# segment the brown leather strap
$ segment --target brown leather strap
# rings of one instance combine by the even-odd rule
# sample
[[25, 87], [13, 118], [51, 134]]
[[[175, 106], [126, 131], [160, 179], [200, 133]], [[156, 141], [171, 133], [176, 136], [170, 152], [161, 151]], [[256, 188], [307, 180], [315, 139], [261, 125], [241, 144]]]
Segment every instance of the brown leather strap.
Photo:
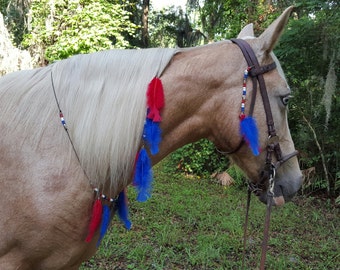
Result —
[[261, 248], [261, 255], [260, 266], [260, 270], [265, 270], [266, 255], [268, 246], [269, 236], [270, 220], [272, 204], [273, 200], [272, 199], [273, 194], [270, 194], [271, 198], [269, 199], [268, 200], [267, 204], [265, 222], [264, 227], [263, 238]]
[[[260, 269], [264, 270], [265, 268], [266, 255], [269, 237], [269, 231], [271, 210], [273, 202], [273, 192], [275, 181], [275, 173], [279, 166], [297, 154], [297, 151], [285, 156], [282, 155], [278, 137], [275, 130], [273, 117], [269, 99], [264, 79], [263, 74], [276, 68], [275, 62], [264, 66], [260, 66], [256, 56], [250, 45], [245, 40], [239, 39], [231, 39], [232, 42], [238, 45], [242, 52], [246, 60], [249, 67], [251, 67], [249, 74], [252, 78], [253, 84], [253, 89], [252, 98], [248, 115], [252, 116], [255, 104], [257, 88], [257, 84], [259, 84], [260, 91], [266, 116], [266, 120], [268, 129], [268, 140], [265, 167], [262, 173], [262, 181], [269, 181], [269, 187], [267, 193], [267, 208], [264, 229], [264, 233], [262, 245], [262, 252], [261, 256]], [[250, 199], [248, 194], [246, 218], [244, 233], [244, 241], [243, 264], [244, 267], [246, 236], [247, 230]], [[242, 139], [237, 149], [229, 153], [234, 153], [240, 149], [244, 142]], [[276, 156], [277, 163], [273, 165], [272, 158], [273, 152]], [[264, 186], [264, 183], [257, 183], [256, 186]], [[250, 192], [255, 189], [252, 186]]]
[[[250, 46], [247, 42], [241, 39], [232, 39], [232, 42], [236, 43], [241, 50], [246, 60], [249, 67], [251, 67], [251, 70], [249, 74], [253, 79], [253, 90], [251, 103], [250, 108], [249, 115], [252, 115], [254, 109], [257, 89], [257, 82], [258, 82], [265, 112], [268, 130], [268, 137], [277, 137], [276, 135], [272, 113], [268, 95], [266, 88], [265, 82], [263, 77], [263, 73], [270, 71], [276, 67], [275, 63], [265, 66], [260, 66], [258, 61], [254, 52]], [[271, 209], [273, 201], [273, 195], [271, 190], [268, 191], [267, 204], [267, 208], [264, 229], [264, 233], [262, 245], [261, 259], [260, 264], [260, 269], [263, 270], [265, 269], [265, 265], [267, 249], [269, 237], [269, 232]], [[282, 155], [280, 147], [278, 143], [276, 144], [268, 144], [267, 150], [266, 163], [266, 167], [269, 167], [268, 172], [269, 176], [273, 182], [275, 175], [275, 168], [272, 168], [271, 163], [272, 157], [272, 153], [277, 151], [277, 157], [281, 159]], [[249, 209], [250, 200], [248, 197], [247, 204], [247, 209], [245, 227], [244, 232], [246, 235], [247, 230]], [[244, 239], [243, 267], [244, 266], [245, 256], [245, 246], [246, 240]]]
[[[231, 39], [232, 42], [238, 45], [242, 52], [246, 60], [249, 67], [251, 67], [249, 74], [252, 78], [253, 87], [249, 110], [248, 115], [252, 116], [254, 110], [257, 92], [257, 81], [259, 82], [260, 90], [262, 97], [267, 121], [269, 136], [274, 136], [275, 134], [274, 124], [269, 101], [265, 84], [262, 74], [270, 71], [276, 68], [275, 62], [264, 66], [260, 66], [256, 57], [252, 49], [249, 44], [245, 41], [241, 39]], [[235, 153], [241, 149], [245, 142], [243, 137], [240, 142], [236, 148], [231, 151], [224, 153], [229, 155]], [[263, 99], [264, 95], [266, 97]]]
[[258, 68], [252, 68], [249, 72], [250, 76], [254, 77], [268, 72], [276, 68], [276, 63], [274, 62], [268, 65], [262, 66]]
[[[267, 72], [277, 67], [276, 66], [275, 62], [265, 66], [260, 66], [256, 56], [254, 52], [250, 46], [245, 40], [239, 39], [231, 39], [232, 42], [238, 45], [242, 52], [249, 66], [252, 68], [249, 75], [257, 80], [253, 79], [253, 87], [257, 86], [256, 80], [258, 81], [261, 95], [262, 96], [263, 104], [265, 112], [268, 129], [268, 136], [276, 136], [276, 132], [274, 127], [274, 123], [269, 100], [268, 94], [266, 88], [265, 82], [263, 77], [263, 73]], [[251, 106], [250, 110], [252, 111], [253, 109]], [[254, 102], [251, 103], [254, 104]]]

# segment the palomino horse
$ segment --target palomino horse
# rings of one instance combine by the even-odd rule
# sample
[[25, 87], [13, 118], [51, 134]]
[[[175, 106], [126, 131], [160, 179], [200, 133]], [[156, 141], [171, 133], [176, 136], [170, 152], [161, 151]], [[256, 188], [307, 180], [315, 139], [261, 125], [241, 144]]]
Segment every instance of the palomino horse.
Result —
[[[267, 101], [260, 95], [253, 96], [256, 80], [247, 82], [247, 96], [242, 98], [242, 84], [243, 74], [248, 65], [239, 47], [229, 40], [195, 48], [181, 49], [114, 50], [85, 55], [78, 55], [43, 68], [9, 74], [0, 80], [0, 106], [1, 110], [0, 163], [0, 270], [35, 269], [77, 269], [81, 263], [96, 252], [100, 229], [94, 229], [92, 237], [88, 238], [95, 201], [107, 206], [106, 198], [116, 198], [132, 180], [136, 155], [143, 145], [142, 137], [148, 102], [146, 92], [150, 81], [155, 77], [161, 80], [164, 91], [164, 107], [160, 106], [162, 135], [158, 150], [150, 157], [153, 165], [180, 146], [207, 137], [222, 151], [228, 152], [236, 164], [241, 167], [254, 184], [263, 187], [256, 192], [264, 202], [268, 179], [262, 183], [269, 152], [268, 127], [268, 104], [277, 135], [275, 145], [280, 147], [283, 160], [279, 155], [273, 156], [272, 164], [282, 164], [275, 172], [274, 203], [281, 204], [288, 200], [298, 191], [302, 179], [293, 144], [287, 122], [287, 102], [290, 96], [290, 91], [281, 68], [272, 50], [283, 30], [292, 9], [288, 8], [259, 38], [253, 38], [252, 26], [248, 26], [238, 35], [252, 47], [261, 66], [268, 66], [263, 75], [267, 91]], [[257, 125], [260, 153], [253, 153], [247, 145], [240, 142], [242, 138], [239, 131], [241, 104], [246, 116], [251, 109]]]

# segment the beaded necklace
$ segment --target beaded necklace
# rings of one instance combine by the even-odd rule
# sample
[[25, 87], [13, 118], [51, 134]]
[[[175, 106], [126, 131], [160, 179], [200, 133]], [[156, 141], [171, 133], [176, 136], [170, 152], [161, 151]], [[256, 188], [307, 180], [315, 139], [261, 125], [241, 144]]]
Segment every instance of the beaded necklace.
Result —
[[[98, 247], [102, 239], [106, 233], [110, 223], [111, 217], [111, 212], [117, 210], [119, 218], [123, 223], [127, 229], [131, 229], [131, 223], [128, 216], [128, 212], [126, 194], [126, 190], [120, 192], [116, 198], [113, 198], [102, 193], [99, 188], [92, 185], [90, 180], [85, 170], [81, 167], [84, 174], [93, 190], [95, 200], [93, 204], [91, 217], [90, 219], [88, 232], [85, 241], [90, 243], [95, 233], [100, 226], [100, 235], [97, 244]], [[73, 150], [80, 165], [81, 164], [80, 159], [70, 135], [67, 125], [56, 94], [53, 77], [52, 70], [51, 71], [51, 83], [53, 92], [58, 109], [59, 113], [59, 117], [62, 125], [66, 133], [71, 144]]]
[[[147, 94], [147, 114], [144, 126], [142, 138], [143, 144], [140, 151], [136, 154], [134, 178], [133, 182], [138, 191], [137, 201], [143, 202], [150, 198], [152, 185], [152, 172], [150, 159], [145, 148], [147, 146], [150, 150], [151, 155], [157, 154], [159, 150], [158, 146], [161, 140], [161, 130], [159, 126], [161, 119], [160, 111], [164, 105], [164, 95], [162, 82], [158, 77], [154, 77], [148, 85]], [[100, 192], [99, 188], [93, 186], [85, 170], [82, 168], [84, 174], [92, 188], [94, 193], [94, 201], [92, 209], [92, 213], [89, 225], [88, 233], [85, 241], [89, 243], [100, 226], [100, 234], [97, 245], [98, 247], [109, 226], [111, 218], [111, 212], [116, 210], [119, 217], [127, 229], [131, 229], [131, 223], [129, 219], [128, 212], [126, 190], [122, 191], [116, 198], [112, 198]], [[61, 123], [68, 137], [79, 164], [81, 164], [80, 159], [74, 145], [56, 94], [53, 78], [52, 69], [51, 72], [51, 83], [53, 92], [58, 109]]]

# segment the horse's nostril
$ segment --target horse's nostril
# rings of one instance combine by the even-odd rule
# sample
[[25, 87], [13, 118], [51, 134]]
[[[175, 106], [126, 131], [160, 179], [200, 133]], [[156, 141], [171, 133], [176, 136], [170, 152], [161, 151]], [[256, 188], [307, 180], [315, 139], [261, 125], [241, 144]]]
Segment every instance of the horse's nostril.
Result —
[[285, 204], [286, 201], [284, 197], [282, 196], [278, 196], [280, 197], [274, 197], [273, 200], [275, 206], [280, 206], [284, 204]]

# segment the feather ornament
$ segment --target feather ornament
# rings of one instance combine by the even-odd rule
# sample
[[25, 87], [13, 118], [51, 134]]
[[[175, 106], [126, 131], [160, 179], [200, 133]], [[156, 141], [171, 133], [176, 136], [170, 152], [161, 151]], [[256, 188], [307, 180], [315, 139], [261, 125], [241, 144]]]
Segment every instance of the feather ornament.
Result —
[[151, 163], [150, 159], [145, 148], [142, 148], [139, 152], [135, 170], [134, 181], [134, 185], [136, 186], [138, 194], [137, 195], [137, 201], [141, 202], [145, 202], [147, 200], [151, 197], [152, 182], [153, 178], [152, 174]]
[[249, 117], [246, 117], [240, 121], [240, 128], [241, 134], [245, 140], [255, 156], [259, 155], [259, 138], [257, 125], [255, 120], [253, 117], [247, 116]]
[[159, 145], [161, 141], [161, 134], [160, 123], [158, 122], [154, 122], [150, 119], [147, 118], [144, 127], [144, 138], [149, 148], [152, 155], [154, 155], [158, 153], [159, 151]]
[[100, 232], [100, 236], [97, 243], [97, 247], [99, 246], [107, 231], [108, 230], [111, 218], [111, 211], [109, 206], [107, 205], [103, 205], [103, 209], [101, 225]]
[[102, 214], [102, 203], [100, 198], [98, 198], [94, 203], [92, 210], [92, 214], [89, 226], [89, 231], [85, 241], [89, 243], [92, 239], [99, 226], [101, 222]]
[[128, 205], [126, 193], [126, 188], [124, 191], [120, 192], [119, 197], [118, 195], [117, 206], [118, 207], [117, 211], [119, 219], [120, 219], [128, 231], [129, 230], [131, 229], [131, 222], [129, 219], [128, 209]]
[[149, 109], [149, 111], [147, 115], [147, 118], [152, 119], [152, 121], [156, 122], [160, 122], [161, 120], [160, 111], [164, 106], [164, 96], [163, 87], [162, 83], [160, 79], [156, 77], [154, 77], [151, 81], [148, 86], [147, 93], [147, 105]]

